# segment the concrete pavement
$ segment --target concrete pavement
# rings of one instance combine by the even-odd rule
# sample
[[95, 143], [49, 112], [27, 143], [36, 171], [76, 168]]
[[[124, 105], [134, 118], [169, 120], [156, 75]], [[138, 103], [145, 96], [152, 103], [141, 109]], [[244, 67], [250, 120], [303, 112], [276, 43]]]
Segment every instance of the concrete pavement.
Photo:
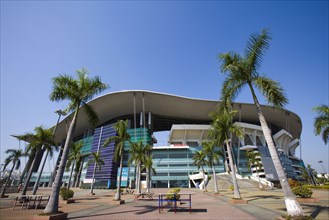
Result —
[[[154, 200], [145, 199], [135, 200], [133, 195], [129, 194], [122, 196], [126, 203], [122, 205], [118, 205], [113, 202], [114, 190], [95, 190], [95, 195], [90, 195], [89, 191], [76, 188], [74, 197], [76, 201], [71, 204], [67, 204], [61, 201], [59, 210], [65, 212], [69, 212], [68, 219], [86, 220], [87, 219], [123, 219], [127, 220], [136, 219], [140, 219], [144, 220], [151, 219], [207, 219], [211, 220], [216, 219], [270, 219], [274, 219], [286, 214], [282, 191], [278, 189], [262, 191], [256, 188], [245, 188], [240, 190], [243, 198], [249, 202], [247, 204], [233, 205], [228, 202], [234, 194], [228, 190], [220, 190], [220, 196], [216, 196], [211, 192], [202, 192], [196, 189], [182, 189], [182, 192], [192, 192], [196, 193], [192, 197], [192, 211], [191, 215], [186, 204], [179, 206], [176, 215], [171, 208], [166, 208], [159, 214], [157, 196], [154, 196]], [[315, 219], [329, 219], [329, 191], [313, 190], [313, 197], [319, 199], [319, 202], [313, 203], [301, 203], [306, 214], [311, 216]], [[36, 210], [32, 209], [22, 210], [19, 207], [14, 210], [12, 208], [13, 198], [19, 194], [14, 193], [8, 198], [0, 200], [0, 220], [29, 219], [33, 215], [43, 212], [43, 208]], [[40, 188], [38, 194], [50, 194], [50, 188]], [[152, 189], [155, 194], [160, 193], [165, 193], [169, 189]]]

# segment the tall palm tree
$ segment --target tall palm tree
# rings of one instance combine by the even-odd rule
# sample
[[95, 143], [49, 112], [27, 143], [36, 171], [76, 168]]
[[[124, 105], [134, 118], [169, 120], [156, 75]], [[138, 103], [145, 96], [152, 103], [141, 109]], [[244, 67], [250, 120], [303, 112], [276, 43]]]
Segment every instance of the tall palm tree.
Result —
[[203, 149], [206, 155], [206, 162], [208, 166], [212, 169], [214, 182], [215, 186], [215, 193], [218, 194], [219, 192], [217, 178], [215, 168], [215, 163], [218, 162], [219, 159], [222, 155], [217, 146], [216, 146], [214, 141], [207, 141], [209, 142], [204, 142], [202, 143]]
[[32, 193], [34, 195], [35, 195], [38, 189], [39, 183], [45, 166], [46, 160], [47, 162], [48, 154], [52, 159], [54, 151], [54, 150], [58, 151], [58, 147], [54, 141], [53, 140], [53, 130], [51, 129], [47, 129], [44, 134], [43, 151], [46, 151], [46, 155], [44, 159], [43, 163], [36, 182], [35, 183]]
[[21, 150], [9, 149], [4, 152], [7, 154], [9, 154], [7, 158], [5, 160], [3, 170], [11, 163], [13, 164], [8, 176], [5, 184], [4, 185], [1, 193], [1, 197], [4, 197], [5, 195], [5, 191], [9, 183], [13, 171], [14, 169], [18, 170], [21, 164], [20, 158], [26, 156], [26, 154]]
[[234, 115], [238, 112], [236, 111], [229, 110], [229, 105], [226, 105], [228, 106], [222, 108], [219, 113], [214, 115], [214, 120], [212, 124], [213, 128], [212, 135], [216, 138], [214, 139], [220, 143], [225, 143], [228, 154], [231, 173], [233, 182], [234, 190], [234, 198], [237, 199], [241, 199], [239, 188], [237, 181], [235, 168], [233, 159], [232, 150], [232, 146], [231, 148], [232, 141], [230, 141], [230, 138], [233, 134], [237, 137], [242, 137], [243, 133], [240, 127], [234, 125], [233, 121]]
[[[32, 164], [26, 177], [23, 189], [21, 195], [25, 195], [27, 191], [29, 184], [30, 179], [32, 175], [32, 170], [36, 162], [37, 156], [38, 156], [40, 151], [49, 150], [56, 144], [53, 141], [52, 135], [52, 131], [51, 129], [47, 129], [43, 126], [39, 126], [34, 129], [35, 133], [28, 133], [24, 135], [29, 139], [30, 142], [28, 146], [28, 151], [36, 151], [35, 156], [32, 162]], [[41, 176], [41, 174], [43, 170], [41, 170], [38, 177], [37, 181], [35, 183], [32, 193], [36, 193], [37, 189]]]
[[110, 142], [114, 141], [116, 146], [115, 149], [114, 158], [115, 162], [119, 163], [120, 170], [119, 171], [119, 180], [117, 185], [117, 189], [114, 200], [119, 201], [121, 200], [121, 187], [122, 169], [123, 163], [124, 147], [126, 143], [130, 143], [130, 136], [127, 131], [128, 121], [128, 120], [122, 121], [124, 120], [121, 120], [116, 123], [114, 127], [116, 131], [117, 135], [109, 137], [104, 143], [103, 146], [107, 146]]
[[80, 180], [83, 167], [84, 162], [85, 160], [86, 154], [82, 154], [80, 158], [78, 160], [76, 164], [77, 167], [76, 167], [74, 179], [74, 187], [79, 187], [80, 185]]
[[232, 52], [225, 54], [220, 54], [219, 57], [222, 63], [221, 67], [221, 71], [227, 75], [222, 87], [221, 94], [221, 99], [224, 102], [233, 100], [242, 90], [244, 86], [249, 87], [256, 107], [257, 112], [264, 135], [267, 145], [282, 187], [285, 198], [285, 202], [288, 214], [289, 215], [294, 216], [303, 215], [303, 210], [292, 192], [287, 180], [284, 170], [282, 166], [275, 146], [271, 135], [271, 131], [268, 126], [255, 92], [255, 88], [259, 89], [265, 97], [269, 104], [275, 107], [282, 108], [288, 101], [280, 84], [276, 81], [274, 81], [263, 74], [260, 74], [258, 70], [261, 64], [263, 56], [269, 46], [269, 42], [271, 38], [267, 29], [265, 29], [259, 34], [252, 34], [246, 46], [244, 57], [236, 53]]
[[326, 145], [329, 141], [329, 106], [327, 105], [322, 105], [320, 106], [315, 107], [312, 109], [318, 113], [318, 115], [314, 121], [314, 131], [316, 135], [322, 135], [322, 138], [325, 144]]
[[93, 194], [94, 194], [93, 191], [95, 178], [96, 170], [97, 167], [99, 172], [101, 168], [101, 166], [105, 164], [103, 160], [101, 158], [101, 153], [99, 152], [91, 152], [92, 159], [90, 159], [88, 163], [94, 163], [93, 177], [92, 180], [90, 193]]
[[148, 144], [144, 145], [145, 144], [141, 141], [137, 142], [139, 143], [133, 143], [129, 151], [130, 157], [128, 161], [128, 165], [129, 164], [135, 163], [136, 167], [137, 193], [141, 193], [141, 165], [145, 163], [147, 160], [147, 152], [149, 152], [151, 147]]
[[247, 152], [248, 164], [249, 169], [251, 170], [252, 167], [254, 167], [256, 171], [258, 179], [259, 187], [259, 189], [263, 189], [263, 187], [261, 183], [259, 174], [258, 169], [262, 167], [262, 164], [260, 162], [260, 153], [258, 152], [256, 152], [252, 150], [251, 150]]
[[[81, 149], [83, 146], [83, 142], [79, 141], [81, 142], [73, 143], [72, 145], [69, 153], [66, 167], [68, 168], [71, 167], [71, 172], [70, 174], [67, 188], [69, 189], [71, 185], [72, 173], [73, 175], [74, 168], [77, 163], [77, 167], [79, 162], [82, 155], [81, 153]], [[76, 177], [76, 174], [75, 175]]]
[[58, 213], [58, 205], [59, 193], [66, 164], [69, 151], [76, 125], [79, 111], [81, 109], [85, 111], [87, 115], [90, 122], [95, 125], [99, 121], [96, 113], [91, 106], [86, 103], [93, 98], [93, 96], [103, 91], [109, 87], [106, 84], [102, 83], [100, 77], [88, 78], [88, 73], [86, 69], [82, 69], [77, 71], [77, 80], [68, 75], [60, 75], [52, 79], [53, 84], [53, 88], [50, 97], [51, 101], [60, 101], [67, 100], [69, 101], [69, 105], [66, 112], [71, 110], [73, 119], [72, 117], [71, 123], [70, 123], [64, 146], [61, 160], [52, 189], [52, 192], [48, 203], [44, 211], [46, 213]]
[[152, 156], [149, 154], [148, 153], [146, 157], [145, 160], [146, 158], [144, 165], [144, 166], [146, 170], [146, 192], [149, 193], [150, 193], [150, 189], [151, 173], [157, 174], [156, 173], [156, 172], [154, 168], [153, 169], [153, 165]]
[[[197, 166], [198, 170], [201, 168], [203, 175], [203, 179], [205, 182], [205, 178], [204, 165], [206, 165], [206, 156], [205, 152], [201, 150], [202, 151], [197, 151], [193, 157], [194, 163]], [[203, 190], [206, 190], [204, 191], [208, 190], [206, 188], [206, 184], [204, 181]]]
[[[28, 172], [31, 167], [33, 160], [36, 155], [34, 154], [37, 152], [33, 151], [30, 151], [28, 155], [28, 158], [27, 163], [26, 163], [22, 173], [18, 182], [18, 185], [21, 185], [26, 176]], [[16, 137], [19, 140], [21, 140], [25, 142], [25, 143], [27, 142], [26, 138], [28, 138], [24, 135], [21, 135]], [[25, 146], [25, 152], [26, 150], [26, 144]]]

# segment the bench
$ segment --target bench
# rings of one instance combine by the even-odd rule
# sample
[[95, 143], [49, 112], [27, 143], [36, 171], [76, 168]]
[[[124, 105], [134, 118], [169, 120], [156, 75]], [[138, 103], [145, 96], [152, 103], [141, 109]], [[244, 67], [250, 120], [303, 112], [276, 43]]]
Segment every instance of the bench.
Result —
[[47, 205], [48, 202], [50, 197], [49, 195], [20, 195], [15, 198], [15, 201], [12, 209], [14, 210], [18, 202], [22, 204], [21, 209], [28, 209], [30, 205], [33, 201], [33, 206], [34, 206], [36, 210], [41, 204], [44, 200], [45, 201]]
[[134, 193], [134, 195], [135, 199], [134, 197], [135, 201], [137, 198], [137, 201], [140, 197], [145, 198], [145, 197], [151, 200], [153, 200], [153, 193], [149, 193], [143, 192], [145, 193]]
[[[184, 204], [181, 202], [185, 201], [189, 202], [189, 211], [191, 214], [192, 197], [195, 193], [193, 192], [191, 193], [171, 193], [159, 194], [158, 197], [158, 203], [159, 213], [161, 213], [161, 209], [162, 211], [164, 207], [163, 202], [173, 202], [174, 204], [174, 213], [176, 213], [177, 207], [177, 202], [180, 202], [180, 204]], [[169, 194], [174, 195], [174, 199], [168, 199], [165, 197]], [[180, 199], [175, 199], [178, 198]]]

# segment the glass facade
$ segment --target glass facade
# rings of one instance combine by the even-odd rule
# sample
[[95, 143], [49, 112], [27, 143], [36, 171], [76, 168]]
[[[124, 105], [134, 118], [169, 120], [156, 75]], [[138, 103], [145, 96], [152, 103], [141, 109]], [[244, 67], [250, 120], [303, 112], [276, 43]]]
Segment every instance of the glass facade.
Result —
[[[199, 172], [198, 167], [194, 163], [193, 157], [197, 151], [201, 150], [203, 148], [200, 146], [196, 146], [194, 147], [188, 147], [184, 148], [176, 147], [170, 147], [163, 149], [159, 149], [153, 148], [152, 156], [153, 160], [153, 166], [156, 172], [151, 178], [151, 182], [153, 187], [189, 187], [192, 185], [189, 182], [189, 175]], [[215, 169], [217, 173], [224, 172], [223, 158], [215, 164]], [[208, 173], [208, 175], [212, 175], [212, 170], [208, 166], [204, 166], [205, 173]]]

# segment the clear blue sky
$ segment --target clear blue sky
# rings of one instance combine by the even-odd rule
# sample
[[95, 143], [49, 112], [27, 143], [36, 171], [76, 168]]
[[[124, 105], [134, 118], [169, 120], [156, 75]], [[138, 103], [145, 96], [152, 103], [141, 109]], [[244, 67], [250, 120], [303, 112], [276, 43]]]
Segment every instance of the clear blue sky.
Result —
[[[242, 52], [251, 33], [259, 32], [262, 28], [270, 28], [273, 38], [269, 50], [265, 56], [261, 71], [270, 77], [281, 82], [290, 101], [286, 108], [298, 114], [302, 118], [303, 130], [301, 138], [302, 148], [302, 159], [320, 172], [324, 171], [317, 162], [321, 159], [328, 172], [328, 148], [319, 137], [313, 134], [313, 121], [316, 114], [311, 110], [315, 105], [328, 104], [328, 1], [181, 1], [177, 2], [171, 1], [154, 2], [146, 1], [45, 1], [1, 1], [1, 164], [5, 159], [4, 151], [9, 148], [19, 148], [19, 142], [10, 134], [22, 134], [33, 130], [36, 126], [43, 125], [49, 127], [55, 124], [57, 118], [54, 111], [66, 107], [65, 103], [54, 103], [49, 100], [51, 89], [51, 79], [61, 73], [74, 74], [75, 70], [85, 67], [89, 69], [91, 76], [99, 75], [111, 88], [105, 92], [136, 89], [157, 91], [189, 97], [218, 100], [223, 77], [219, 70], [218, 54], [230, 51]], [[248, 91], [244, 90], [236, 101], [245, 102], [253, 102]], [[301, 153], [297, 148], [297, 157]]]

